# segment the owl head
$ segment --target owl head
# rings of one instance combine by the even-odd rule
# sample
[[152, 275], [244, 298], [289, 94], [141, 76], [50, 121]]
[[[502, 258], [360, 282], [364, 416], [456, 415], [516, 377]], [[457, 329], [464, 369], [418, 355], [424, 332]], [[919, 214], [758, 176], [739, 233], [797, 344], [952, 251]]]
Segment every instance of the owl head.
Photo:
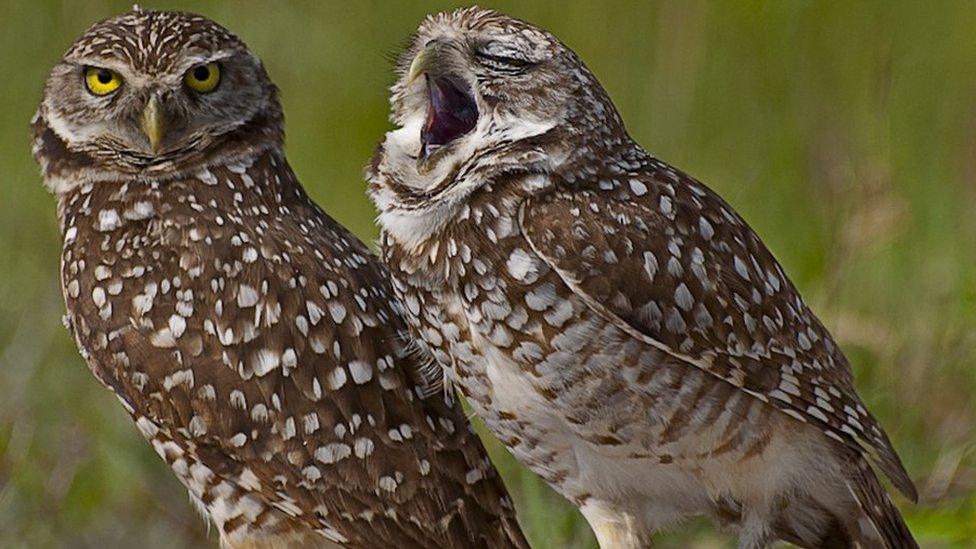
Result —
[[546, 31], [500, 13], [475, 7], [431, 16], [422, 23], [397, 65], [398, 80], [391, 89], [392, 121], [399, 127], [389, 133], [368, 171], [371, 176], [384, 170], [397, 183], [403, 200], [409, 200], [409, 193], [419, 193], [429, 200], [434, 189], [441, 195], [450, 188], [470, 189], [462, 175], [491, 166], [523, 165], [534, 148], [544, 140], [565, 151], [592, 141], [625, 135], [619, 115], [601, 86], [575, 53]]
[[51, 72], [45, 86], [43, 100], [34, 121], [34, 151], [52, 188], [83, 180], [107, 180], [138, 175], [153, 177], [176, 174], [228, 155], [243, 154], [263, 147], [280, 145], [282, 120], [276, 91], [261, 63], [237, 37], [207, 18], [187, 13], [146, 11], [137, 8], [132, 12], [94, 24], [74, 43]]

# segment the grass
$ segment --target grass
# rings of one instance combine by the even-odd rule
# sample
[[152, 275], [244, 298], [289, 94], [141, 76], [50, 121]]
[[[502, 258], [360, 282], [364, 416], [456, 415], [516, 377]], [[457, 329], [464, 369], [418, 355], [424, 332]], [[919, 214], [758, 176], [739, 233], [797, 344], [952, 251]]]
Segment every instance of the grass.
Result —
[[[976, 4], [959, 2], [653, 2], [511, 2], [486, 3], [542, 25], [576, 49], [614, 97], [632, 133], [653, 153], [713, 185], [753, 224], [849, 354], [862, 397], [881, 420], [920, 486], [923, 500], [917, 507], [900, 500], [908, 521], [925, 547], [973, 547], [976, 541], [976, 197], [976, 54], [972, 41]], [[127, 1], [51, 2], [5, 1], [0, 6], [0, 395], [0, 545], [7, 547], [204, 547], [214, 545], [175, 479], [141, 439], [114, 398], [95, 383], [60, 324], [62, 308], [56, 279], [59, 243], [52, 199], [44, 190], [29, 155], [27, 123], [37, 103], [46, 73], [72, 40], [93, 21], [128, 9]], [[392, 81], [387, 55], [397, 50], [424, 14], [450, 6], [445, 2], [154, 2], [151, 7], [189, 9], [211, 16], [239, 34], [263, 59], [282, 90], [292, 163], [313, 196], [365, 240], [377, 233], [360, 174], [374, 144], [387, 129], [385, 87]], [[524, 525], [536, 547], [595, 547], [579, 514], [492, 443], [491, 448], [515, 495]], [[660, 540], [663, 547], [728, 547], [731, 541], [702, 521]]]

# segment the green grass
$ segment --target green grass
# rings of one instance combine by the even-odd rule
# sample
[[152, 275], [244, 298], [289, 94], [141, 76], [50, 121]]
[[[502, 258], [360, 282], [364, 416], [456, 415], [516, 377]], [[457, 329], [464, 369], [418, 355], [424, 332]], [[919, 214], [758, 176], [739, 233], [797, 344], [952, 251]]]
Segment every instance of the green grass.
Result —
[[[753, 224], [846, 350], [854, 367], [860, 393], [887, 429], [924, 495], [918, 507], [899, 501], [924, 547], [972, 547], [976, 542], [976, 160], [976, 4], [969, 2], [654, 2], [510, 2], [489, 3], [550, 29], [578, 52], [607, 87], [636, 138], [658, 156], [703, 179], [722, 194]], [[214, 544], [177, 482], [137, 434], [115, 399], [93, 380], [60, 324], [62, 310], [57, 283], [59, 242], [52, 198], [44, 191], [29, 153], [28, 121], [37, 103], [46, 72], [90, 22], [126, 10], [131, 2], [1, 2], [0, 10], [0, 396], [0, 547], [194, 547]], [[290, 160], [314, 198], [364, 239], [376, 237], [372, 208], [364, 196], [361, 169], [387, 125], [385, 87], [392, 81], [387, 55], [397, 50], [425, 13], [449, 7], [447, 3], [327, 2], [253, 2], [157, 2], [152, 7], [183, 7], [211, 16], [242, 36], [262, 58], [283, 92]], [[511, 460], [497, 444], [489, 445], [516, 496], [523, 524], [537, 547], [595, 547], [590, 533], [574, 510]], [[731, 541], [701, 521], [661, 540], [662, 547], [727, 547]]]

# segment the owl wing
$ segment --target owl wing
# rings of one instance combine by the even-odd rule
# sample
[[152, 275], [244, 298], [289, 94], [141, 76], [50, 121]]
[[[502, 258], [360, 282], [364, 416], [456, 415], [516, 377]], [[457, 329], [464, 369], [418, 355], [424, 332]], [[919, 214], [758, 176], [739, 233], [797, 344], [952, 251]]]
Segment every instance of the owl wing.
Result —
[[[179, 265], [179, 288], [169, 281], [166, 294], [156, 285], [151, 309], [142, 312], [143, 297], [136, 296], [129, 329], [123, 330], [116, 344], [134, 372], [144, 373], [142, 392], [150, 397], [139, 403], [140, 412], [155, 425], [168, 432], [188, 431], [199, 452], [213, 455], [209, 463], [227, 463], [225, 476], [240, 477], [240, 467], [246, 467], [273, 502], [279, 499], [273, 491], [308, 497], [294, 508], [285, 505], [282, 511], [309, 513], [321, 504], [329, 514], [344, 513], [354, 516], [374, 512], [371, 493], [389, 492], [386, 497], [399, 503], [408, 502], [419, 488], [421, 455], [411, 455], [410, 444], [403, 444], [406, 429], [422, 431], [409, 405], [409, 388], [395, 368], [401, 366], [388, 327], [388, 311], [380, 310], [366, 269], [326, 247], [320, 264], [269, 244], [248, 245], [246, 228], [237, 227], [235, 244], [222, 227], [163, 227], [161, 237], [174, 243], [175, 256], [159, 258]], [[336, 525], [345, 537], [355, 541], [356, 533]], [[375, 481], [388, 476], [391, 484], [381, 489]], [[348, 242], [339, 238], [329, 244], [340, 246]], [[342, 495], [323, 498], [320, 494]]]
[[819, 427], [825, 434], [871, 457], [903, 493], [916, 500], [916, 491], [884, 432], [864, 407], [854, 391], [850, 366], [827, 330], [808, 309], [774, 257], [744, 221], [720, 197], [696, 181], [669, 168], [663, 167], [619, 180], [603, 180], [593, 186], [553, 192], [527, 199], [520, 212], [522, 231], [532, 248], [590, 308], [634, 337], [731, 384], [799, 420]]
[[430, 392], [416, 383], [417, 358], [407, 353], [401, 333], [406, 329], [396, 309], [385, 270], [363, 244], [311, 204], [293, 204], [292, 212], [302, 223], [285, 218], [253, 222], [226, 217], [221, 224], [183, 223], [194, 214], [176, 205], [160, 223], [155, 235], [163, 242], [155, 271], [169, 273], [162, 282], [147, 270], [140, 291], [131, 297], [131, 308], [116, 305], [107, 321], [96, 310], [80, 311], [79, 321], [93, 324], [94, 331], [112, 334], [105, 343], [85, 342], [93, 369], [120, 396], [159, 452], [172, 452], [154, 441], [177, 440], [192, 446], [216, 475], [196, 474], [200, 482], [216, 484], [222, 478], [237, 479], [245, 488], [265, 494], [271, 505], [314, 526], [322, 519], [353, 544], [367, 545], [394, 542], [405, 547], [478, 544], [487, 540], [499, 546], [524, 546], [505, 489], [460, 408], [440, 393], [421, 399]]

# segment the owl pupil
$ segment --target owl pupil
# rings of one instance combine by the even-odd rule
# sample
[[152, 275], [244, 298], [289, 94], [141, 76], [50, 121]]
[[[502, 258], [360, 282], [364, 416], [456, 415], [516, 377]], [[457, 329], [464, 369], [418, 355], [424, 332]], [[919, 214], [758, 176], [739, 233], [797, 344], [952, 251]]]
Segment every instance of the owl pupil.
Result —
[[209, 78], [210, 72], [208, 68], [204, 66], [194, 68], [193, 74], [194, 78], [201, 81], [205, 81]]
[[97, 80], [102, 84], [108, 84], [112, 81], [113, 77], [111, 72], [103, 69], [98, 71], [97, 76]]

